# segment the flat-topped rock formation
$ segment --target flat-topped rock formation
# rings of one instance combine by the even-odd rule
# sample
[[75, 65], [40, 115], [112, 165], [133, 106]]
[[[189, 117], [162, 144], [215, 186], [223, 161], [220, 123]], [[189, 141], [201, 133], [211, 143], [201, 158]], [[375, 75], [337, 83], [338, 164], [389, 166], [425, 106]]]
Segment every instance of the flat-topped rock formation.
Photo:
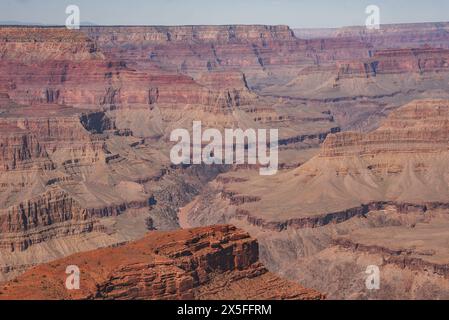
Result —
[[[0, 287], [0, 299], [18, 299], [22, 300], [37, 299], [143, 299], [147, 300], [172, 299], [303, 299], [311, 300], [324, 299], [323, 295], [315, 291], [281, 279], [270, 273], [259, 262], [257, 242], [247, 234], [231, 226], [216, 226], [211, 227], [165, 233], [157, 232], [150, 233], [142, 240], [114, 248], [102, 249], [72, 256], [33, 268], [18, 278]], [[69, 290], [65, 289], [66, 268], [70, 265], [80, 266], [80, 290]]]
[[292, 41], [296, 40], [293, 32], [288, 26], [282, 25], [266, 26], [268, 25], [219, 25], [215, 26], [209, 25], [197, 25], [193, 26], [144, 26], [92, 27], [83, 27], [94, 40], [102, 42], [115, 42], [134, 41], [139, 42], [143, 41], [164, 43], [169, 42], [204, 42], [227, 43], [259, 41], [282, 40]]
[[415, 73], [422, 74], [430, 72], [447, 72], [449, 67], [449, 50], [445, 49], [427, 47], [429, 48], [403, 49], [387, 49], [374, 51], [371, 58], [364, 61], [353, 63], [349, 63], [341, 62], [336, 65], [339, 70], [338, 77], [362, 77], [366, 78], [378, 76], [385, 74], [400, 74]]
[[204, 72], [215, 71], [226, 71], [238, 69], [246, 74], [253, 84], [262, 83], [278, 76], [289, 76], [303, 64], [313, 63], [313, 58], [308, 56], [305, 43], [295, 37], [292, 30], [286, 26], [238, 25], [230, 26], [199, 26], [155, 27], [151, 26], [143, 27], [87, 27], [82, 29], [88, 36], [96, 41], [100, 47], [108, 56], [117, 57], [140, 69], [150, 69], [155, 66], [174, 72], [178, 72], [195, 77]]
[[36, 62], [48, 60], [76, 60], [80, 61], [88, 59], [103, 58], [102, 54], [97, 49], [95, 42], [90, 39], [84, 34], [65, 28], [16, 27], [2, 27], [0, 29], [0, 40], [2, 57], [2, 61], [13, 59], [18, 59], [23, 62]]
[[48, 103], [75, 106], [81, 108], [102, 109], [122, 107], [151, 108], [157, 103], [192, 104], [207, 106], [229, 107], [229, 102], [220, 97], [220, 92], [215, 92], [199, 85], [190, 77], [164, 71], [157, 66], [148, 71], [132, 69], [121, 56], [107, 57], [97, 47], [97, 43], [81, 32], [59, 28], [23, 28], [1, 27], [0, 32], [0, 49], [2, 53], [0, 87], [4, 87], [11, 99], [19, 103], [28, 104]]
[[357, 39], [349, 38], [345, 41], [341, 39], [336, 40], [330, 39], [326, 42], [311, 40], [303, 40], [294, 36], [294, 32], [287, 26], [237, 25], [230, 26], [199, 26], [155, 27], [151, 26], [133, 27], [86, 27], [81, 29], [91, 38], [95, 40], [104, 53], [111, 57], [119, 57], [131, 65], [150, 70], [156, 66], [165, 70], [169, 70], [197, 77], [206, 72], [219, 71], [240, 70], [247, 75], [250, 87], [258, 88], [292, 80], [299, 71], [306, 66], [320, 64], [333, 63], [339, 59], [353, 59], [368, 58], [370, 46]]

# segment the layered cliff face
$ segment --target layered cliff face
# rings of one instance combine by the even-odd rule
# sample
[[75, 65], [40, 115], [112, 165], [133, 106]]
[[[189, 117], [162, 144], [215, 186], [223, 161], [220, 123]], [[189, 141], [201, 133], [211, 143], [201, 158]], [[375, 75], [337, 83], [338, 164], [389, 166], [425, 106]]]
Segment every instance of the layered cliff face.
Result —
[[[85, 82], [104, 77], [101, 68], [104, 63], [104, 56], [98, 52], [96, 44], [84, 35], [62, 28], [19, 28], [1, 27], [0, 32], [0, 50], [2, 54], [2, 59], [0, 65], [1, 73], [0, 84], [8, 90], [9, 97], [17, 102], [28, 104], [37, 103], [58, 103], [63, 104], [65, 100], [74, 105], [74, 101], [69, 97], [76, 91], [79, 96], [85, 96], [83, 101], [79, 104], [93, 105], [97, 103], [94, 98], [94, 92], [89, 92], [78, 83], [77, 87], [72, 88], [72, 92], [62, 92], [60, 84], [68, 80], [71, 86], [75, 85], [72, 79], [81, 73], [86, 73]], [[96, 87], [91, 87], [92, 91]]]
[[[212, 167], [178, 168], [171, 165], [169, 135], [173, 129], [184, 128], [191, 130], [193, 121], [201, 120], [204, 128], [279, 128], [287, 154], [284, 162], [295, 161], [298, 150], [315, 146], [329, 133], [337, 131], [338, 127], [326, 108], [310, 109], [304, 104], [257, 96], [249, 87], [245, 73], [238, 69], [203, 73], [194, 78], [175, 72], [164, 70], [157, 64], [137, 65], [129, 55], [132, 51], [106, 51], [101, 39], [89, 38], [85, 33], [58, 28], [22, 28], [2, 27], [0, 31], [0, 150], [0, 280], [10, 279], [32, 266], [78, 252], [137, 239], [150, 229], [173, 229], [179, 227], [176, 215], [178, 209], [200, 193], [206, 182], [227, 169]], [[203, 42], [216, 35], [223, 46], [232, 46], [233, 41], [250, 43], [268, 41], [293, 41], [288, 28], [257, 27], [249, 30], [238, 28], [237, 39], [225, 39], [221, 32], [209, 35], [203, 30], [197, 34]], [[126, 41], [141, 41], [134, 37], [128, 38], [128, 28], [115, 30]], [[186, 46], [189, 41], [177, 40], [180, 46]], [[147, 34], [150, 42], [157, 41]], [[112, 41], [113, 48], [120, 46]]]
[[[238, 69], [246, 74], [251, 88], [260, 89], [265, 93], [275, 94], [287, 91], [279, 89], [303, 75], [302, 69], [312, 66], [324, 67], [356, 64], [361, 67], [360, 71], [364, 73], [364, 64], [371, 68], [368, 61], [377, 51], [392, 48], [421, 48], [424, 44], [432, 48], [447, 48], [449, 41], [444, 34], [445, 26], [439, 25], [415, 24], [417, 25], [386, 26], [379, 32], [362, 29], [356, 32], [348, 32], [344, 29], [336, 31], [334, 35], [329, 35], [315, 39], [303, 39], [295, 37], [294, 32], [286, 26], [261, 26], [255, 25], [215, 26], [145, 27], [88, 27], [83, 29], [84, 33], [94, 40], [105, 54], [116, 59], [120, 59], [141, 70], [149, 70], [160, 68], [189, 75], [196, 78], [202, 74], [214, 71], [226, 71]], [[333, 77], [337, 77], [341, 70], [337, 68]], [[352, 93], [343, 90], [339, 96]], [[423, 58], [432, 53], [428, 49]], [[297, 87], [298, 91], [303, 92], [305, 88]], [[314, 81], [312, 76], [307, 82]], [[308, 97], [304, 92], [301, 97]]]
[[[83, 126], [80, 119], [82, 115], [73, 108], [41, 105], [30, 107], [14, 107], [3, 112], [1, 121], [0, 141], [2, 150], [1, 157], [0, 216], [1, 234], [0, 239], [2, 251], [23, 251], [35, 244], [42, 243], [49, 239], [93, 231], [97, 223], [94, 219], [112, 215], [125, 210], [128, 203], [139, 200], [142, 206], [147, 206], [145, 198], [141, 195], [118, 196], [120, 191], [113, 187], [109, 194], [112, 198], [102, 204], [99, 200], [106, 195], [85, 189], [95, 171], [105, 167], [108, 156], [106, 142], [92, 136]], [[85, 114], [84, 117], [91, 118], [92, 114]], [[6, 264], [12, 266], [14, 259]]]
[[[215, 226], [215, 227], [186, 230], [168, 233], [154, 232], [147, 235], [144, 239], [115, 248], [99, 250], [76, 255], [31, 269], [15, 280], [4, 285], [0, 291], [0, 299], [50, 299], [120, 299], [124, 300], [135, 299], [145, 300], [178, 299], [302, 299], [315, 300], [325, 298], [321, 293], [281, 279], [268, 272], [258, 260], [258, 243], [247, 234], [231, 226]], [[66, 268], [70, 265], [80, 266], [80, 289], [70, 291], [65, 288]]]
[[422, 100], [415, 101], [391, 113], [380, 128], [370, 133], [366, 134], [348, 132], [329, 136], [323, 145], [322, 151], [320, 155], [321, 158], [329, 158], [355, 156], [361, 157], [391, 153], [437, 153], [446, 151], [448, 138], [448, 122], [449, 116], [447, 102], [446, 100]]
[[[408, 104], [393, 112], [379, 129], [366, 134], [347, 132], [331, 135], [324, 141], [320, 154], [298, 168], [270, 178], [255, 177], [251, 172], [227, 173], [210, 184], [210, 191], [200, 196], [180, 212], [180, 221], [187, 226], [228, 222], [234, 223], [251, 232], [261, 242], [264, 262], [272, 269], [316, 287], [336, 298], [406, 298], [429, 297], [433, 289], [439, 291], [444, 298], [449, 294], [447, 276], [444, 272], [447, 262], [446, 253], [430, 235], [434, 232], [447, 239], [438, 226], [446, 223], [449, 204], [449, 183], [445, 168], [448, 160], [449, 122], [449, 102], [445, 100], [419, 100]], [[383, 267], [385, 284], [382, 290], [371, 292], [365, 290], [362, 274], [368, 266], [374, 264]], [[401, 292], [408, 281], [419, 291], [409, 295]], [[349, 270], [335, 279], [331, 276], [347, 263]], [[358, 280], [356, 285], [344, 292], [339, 290]], [[329, 274], [325, 281], [320, 282], [318, 274]], [[428, 268], [434, 269], [438, 276], [432, 275]], [[396, 235], [392, 241], [387, 236], [392, 234]], [[395, 275], [402, 273], [401, 281]], [[439, 285], [437, 277], [443, 277]]]
[[371, 49], [368, 57], [356, 59], [339, 59], [330, 64], [326, 63], [316, 66], [310, 66], [303, 69], [289, 83], [265, 88], [262, 92], [265, 94], [282, 95], [312, 100], [314, 99], [329, 102], [335, 102], [360, 98], [371, 99], [381, 101], [391, 97], [408, 96], [412, 97], [426, 92], [429, 96], [442, 96], [438, 91], [442, 88], [446, 88], [448, 78], [449, 54], [447, 49], [427, 47], [419, 48], [377, 49]]
[[448, 49], [433, 48], [402, 49], [390, 49], [373, 51], [371, 58], [357, 63], [349, 63], [341, 62], [337, 65], [339, 77], [357, 77], [366, 78], [389, 74], [404, 74], [406, 73], [421, 74], [432, 72], [447, 72], [449, 65], [448, 61], [449, 53]]
[[179, 70], [185, 73], [192, 74], [199, 72], [247, 67], [261, 69], [274, 63], [286, 52], [294, 53], [290, 56], [284, 55], [282, 62], [300, 61], [306, 57], [301, 53], [290, 52], [298, 46], [297, 41], [291, 29], [286, 26], [236, 25], [233, 26], [189, 26], [167, 27], [94, 27], [84, 28], [85, 33], [91, 38], [96, 40], [104, 51], [113, 55], [119, 55], [128, 60], [132, 60], [134, 64], [158, 65], [171, 70]]
[[[430, 279], [430, 287], [445, 292], [445, 281], [441, 287], [424, 272], [429, 265], [444, 276], [444, 250], [428, 251], [438, 241], [419, 232], [421, 244], [408, 242], [408, 228], [431, 221], [431, 229], [439, 225], [432, 215], [447, 211], [448, 183], [444, 165], [448, 159], [447, 100], [421, 100], [407, 104], [416, 97], [448, 98], [447, 41], [443, 27], [423, 25], [422, 31], [388, 31], [385, 35], [343, 34], [323, 39], [297, 39], [287, 26], [89, 27], [77, 32], [59, 28], [0, 28], [0, 256], [0, 280], [12, 279], [30, 267], [76, 253], [139, 239], [149, 230], [170, 230], [185, 226], [233, 222], [247, 229], [261, 240], [261, 257], [271, 269], [318, 287], [333, 297], [366, 297], [359, 285], [344, 293], [338, 291], [354, 279], [354, 273], [324, 281], [318, 273], [332, 274], [348, 262], [361, 281], [365, 259], [360, 265], [349, 262], [372, 250], [389, 261], [388, 265], [395, 270], [389, 280], [397, 293], [387, 292], [384, 296], [399, 296], [406, 289], [394, 280], [398, 266], [419, 272], [424, 282]], [[176, 167], [171, 164], [169, 136], [173, 129], [185, 128], [192, 131], [192, 121], [201, 121], [204, 128], [279, 129], [280, 175], [260, 178], [252, 166], [219, 167], [213, 166]], [[231, 273], [194, 291], [174, 290], [171, 283], [168, 295], [158, 296], [158, 290], [141, 292], [134, 296], [131, 290], [119, 291], [121, 275], [129, 273], [133, 287], [170, 269], [170, 277], [185, 274], [169, 265], [155, 265], [144, 275], [139, 268], [118, 266], [111, 281], [101, 278], [103, 291], [88, 291], [83, 297], [139, 297], [168, 298], [178, 296], [217, 297], [216, 288], [236, 277]], [[386, 235], [389, 227], [398, 227], [400, 249], [386, 241], [377, 247], [355, 232], [359, 228], [375, 239]], [[222, 297], [237, 297], [249, 280], [243, 280]], [[359, 128], [370, 133], [346, 132], [338, 134], [342, 128]], [[333, 258], [333, 252], [342, 253], [348, 260]], [[389, 118], [379, 128], [378, 122], [389, 114]], [[249, 275], [261, 269], [249, 267]], [[400, 104], [408, 105], [394, 112]], [[416, 287], [426, 286], [417, 280]], [[319, 269], [321, 262], [329, 268]], [[317, 147], [325, 140], [320, 152]]]
[[102, 43], [121, 42], [131, 41], [136, 42], [146, 41], [164, 44], [168, 42], [181, 43], [190, 43], [194, 41], [216, 43], [250, 42], [275, 41], [283, 40], [290, 41], [295, 40], [293, 31], [287, 26], [280, 25], [276, 26], [254, 25], [249, 26], [239, 25], [206, 26], [197, 25], [195, 26], [157, 26], [129, 27], [87, 27], [85, 32], [89, 32], [93, 39]]
[[[235, 127], [258, 127], [261, 120], [269, 127], [275, 126], [278, 121], [289, 117], [277, 105], [277, 101], [263, 98], [251, 91], [244, 73], [245, 55], [234, 47], [243, 46], [256, 61], [254, 44], [274, 43], [270, 50], [275, 57], [290, 56], [279, 51], [278, 46], [286, 46], [297, 41], [287, 27], [238, 26], [234, 27], [187, 29], [182, 27], [164, 30], [154, 27], [130, 28], [88, 28], [81, 31], [67, 30], [63, 28], [1, 28], [0, 48], [2, 52], [0, 87], [14, 103], [29, 105], [47, 104], [72, 106], [76, 108], [105, 111], [117, 129], [130, 130], [137, 136], [156, 139], [163, 136], [167, 139], [174, 127], [191, 128], [193, 120], [202, 120], [204, 125], [216, 128]], [[228, 68], [216, 70], [208, 69], [195, 75], [195, 79], [183, 74], [178, 70], [169, 68], [162, 62], [154, 62], [146, 53], [139, 57], [134, 56], [135, 50], [149, 50], [146, 46], [161, 47], [160, 40], [168, 47], [161, 49], [161, 56], [173, 63], [177, 61], [171, 54], [189, 60], [189, 54], [184, 52], [192, 46], [192, 41], [202, 48], [206, 46], [210, 50], [209, 42], [222, 43], [224, 52], [229, 48], [236, 61]], [[324, 119], [316, 133], [313, 129], [307, 133], [326, 134], [337, 126], [328, 119]], [[287, 138], [295, 138], [294, 134], [287, 131], [280, 134]], [[169, 40], [161, 40], [161, 35], [172, 34]], [[202, 54], [192, 53], [193, 58], [203, 59]], [[319, 115], [320, 111], [306, 110]], [[300, 106], [299, 115], [305, 109]], [[140, 44], [146, 48], [139, 49]]]
[[132, 106], [150, 108], [156, 103], [211, 105], [227, 106], [225, 101], [220, 101], [219, 97], [220, 93], [208, 90], [195, 83], [191, 78], [175, 73], [166, 72], [157, 67], [145, 72], [128, 67], [126, 59], [120, 55], [116, 56], [105, 56], [94, 41], [81, 32], [71, 31], [64, 28], [14, 28], [2, 27], [0, 33], [0, 49], [2, 53], [0, 87], [5, 87], [11, 99], [22, 104], [36, 104], [43, 103], [69, 105], [81, 108], [101, 109]]
[[293, 31], [288, 26], [232, 25], [230, 26], [195, 26], [161, 27], [90, 27], [82, 29], [90, 38], [95, 39], [102, 50], [110, 56], [120, 57], [141, 69], [150, 69], [156, 66], [196, 77], [206, 72], [217, 71], [242, 70], [247, 76], [251, 86], [257, 88], [273, 84], [282, 83], [294, 78], [297, 72], [305, 66], [333, 62], [339, 59], [353, 59], [368, 58], [370, 46], [360, 40], [352, 38], [333, 40], [303, 40], [296, 38]]
[[56, 60], [75, 60], [79, 61], [102, 58], [102, 54], [98, 52], [95, 42], [89, 39], [85, 35], [63, 28], [50, 28], [28, 27], [2, 27], [0, 30], [0, 37], [2, 57], [2, 61], [17, 59], [26, 62], [38, 62]]
[[[377, 201], [393, 201], [407, 203], [439, 202], [448, 204], [449, 194], [447, 176], [441, 173], [442, 167], [448, 157], [447, 144], [449, 140], [449, 104], [447, 100], [421, 100], [412, 102], [393, 112], [380, 128], [368, 134], [349, 132], [332, 134], [324, 141], [320, 154], [293, 171], [286, 172], [274, 177], [262, 178], [254, 177], [243, 183], [228, 183], [224, 185], [223, 198], [239, 205], [239, 209], [246, 209], [254, 215], [259, 216], [268, 221], [279, 221], [334, 212]], [[295, 191], [295, 197], [290, 195]]]
[[[304, 148], [296, 145], [298, 140], [305, 141], [316, 147], [326, 134], [340, 130], [326, 106], [311, 108], [304, 103], [282, 99], [260, 96], [252, 88], [248, 79], [251, 75], [251, 70], [258, 72], [266, 67], [260, 66], [258, 48], [265, 48], [274, 68], [281, 68], [282, 77], [296, 66], [296, 62], [275, 61], [281, 59], [296, 59], [294, 54], [304, 56], [304, 50], [296, 51], [294, 46], [301, 45], [287, 26], [223, 26], [219, 27], [205, 26], [203, 27], [121, 27], [115, 28], [101, 27], [85, 28], [81, 30], [95, 41], [108, 59], [124, 61], [128, 67], [149, 75], [156, 82], [149, 87], [150, 111], [145, 107], [132, 106], [108, 112], [115, 120], [117, 127], [123, 129], [129, 128], [135, 135], [154, 138], [164, 137], [167, 141], [171, 130], [179, 128], [191, 130], [193, 121], [201, 120], [204, 128], [212, 127], [221, 130], [228, 128], [241, 128], [245, 130], [249, 128], [279, 129], [280, 138], [295, 148]], [[217, 68], [210, 67], [207, 59], [210, 54], [226, 66]], [[183, 71], [184, 66], [198, 64], [198, 72]], [[191, 81], [188, 85], [174, 79], [173, 74], [182, 79]], [[274, 74], [270, 73], [268, 78], [275, 78]], [[205, 67], [200, 69], [199, 63]]]

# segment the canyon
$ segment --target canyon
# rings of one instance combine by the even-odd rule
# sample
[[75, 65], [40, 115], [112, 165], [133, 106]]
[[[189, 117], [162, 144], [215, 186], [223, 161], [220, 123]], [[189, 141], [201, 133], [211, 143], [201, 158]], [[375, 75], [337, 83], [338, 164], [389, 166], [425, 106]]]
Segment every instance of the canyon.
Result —
[[[343, 299], [431, 299], [436, 292], [441, 299], [448, 297], [447, 258], [446, 244], [448, 237], [446, 230], [449, 191], [446, 173], [449, 111], [449, 100], [416, 100], [392, 112], [379, 128], [369, 133], [345, 132], [329, 135], [323, 144], [320, 153], [298, 168], [285, 171], [277, 176], [262, 179], [249, 171], [224, 173], [211, 183], [208, 192], [199, 196], [183, 210], [183, 220], [191, 226], [224, 223], [232, 223], [247, 230], [260, 241], [262, 260], [266, 265], [287, 277], [327, 293], [330, 298]], [[370, 292], [364, 288], [365, 269], [371, 265], [378, 265], [381, 269], [382, 286], [387, 289]]]
[[[384, 25], [379, 31], [355, 27], [332, 30], [294, 30], [287, 26], [240, 25], [218, 26], [88, 26], [75, 31], [57, 27], [0, 27], [0, 281], [6, 283], [0, 298], [129, 299], [212, 299], [305, 298], [360, 299], [448, 297], [446, 233], [449, 188], [445, 166], [448, 160], [449, 122], [449, 24]], [[272, 176], [260, 176], [258, 165], [175, 165], [170, 161], [171, 131], [182, 128], [191, 134], [194, 121], [200, 121], [205, 129], [279, 130], [279, 172]], [[62, 267], [72, 259], [88, 264], [88, 286], [81, 292], [68, 292], [61, 287]], [[228, 242], [225, 247], [254, 249], [234, 254], [235, 261], [245, 260], [243, 265], [203, 265], [194, 270], [184, 268], [212, 252], [219, 261], [225, 253], [213, 243], [220, 237], [242, 239]], [[367, 265], [381, 265], [383, 289], [373, 292], [363, 287]], [[184, 243], [194, 236], [204, 239], [206, 250]], [[231, 227], [215, 227], [230, 223], [247, 232], [259, 243], [261, 266], [255, 240]], [[147, 279], [170, 279], [150, 290]], [[94, 266], [101, 259], [106, 259], [104, 269], [96, 275]], [[225, 281], [233, 283], [225, 293], [217, 290]], [[153, 263], [144, 267], [142, 257], [150, 255]], [[107, 260], [112, 251], [123, 258]], [[161, 252], [172, 244], [177, 252]], [[177, 254], [189, 250], [189, 260]], [[122, 279], [131, 279], [126, 289]]]

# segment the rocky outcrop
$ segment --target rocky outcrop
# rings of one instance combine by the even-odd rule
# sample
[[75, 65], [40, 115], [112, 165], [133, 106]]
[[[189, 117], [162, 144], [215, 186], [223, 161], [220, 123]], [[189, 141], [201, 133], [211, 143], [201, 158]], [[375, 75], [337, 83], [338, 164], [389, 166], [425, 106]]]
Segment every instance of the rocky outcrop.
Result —
[[217, 26], [197, 25], [199, 26], [170, 26], [116, 27], [85, 27], [84, 30], [93, 39], [101, 43], [117, 43], [129, 41], [138, 42], [144, 41], [163, 44], [168, 42], [177, 43], [181, 42], [188, 43], [196, 41], [200, 42], [223, 43], [231, 43], [278, 40], [292, 41], [296, 39], [291, 29], [287, 26], [280, 25], [276, 26], [250, 25], [252, 26], [239, 25]]
[[446, 264], [433, 263], [417, 257], [415, 255], [433, 256], [435, 253], [431, 250], [427, 252], [417, 252], [412, 249], [393, 249], [391, 248], [373, 245], [367, 245], [351, 241], [350, 239], [341, 238], [334, 240], [333, 244], [355, 253], [362, 253], [379, 254], [383, 256], [384, 262], [386, 264], [392, 264], [398, 267], [420, 272], [430, 272], [441, 276], [449, 280], [449, 264], [445, 263]]
[[349, 62], [341, 61], [337, 63], [338, 75], [338, 79], [353, 77], [365, 77], [363, 78], [375, 77], [379, 75], [392, 74], [402, 74], [413, 73], [422, 74], [432, 72], [447, 72], [449, 67], [449, 50], [440, 48], [432, 48], [403, 49], [395, 49], [377, 50], [371, 53], [372, 57], [364, 61], [353, 61]]
[[[144, 239], [115, 248], [103, 249], [73, 256], [34, 268], [17, 279], [6, 284], [0, 291], [0, 299], [127, 299], [143, 299], [147, 300], [168, 299], [245, 299], [321, 299], [325, 297], [317, 292], [283, 280], [269, 273], [258, 261], [258, 244], [249, 235], [230, 226], [216, 226], [212, 227], [166, 233], [150, 233]], [[78, 265], [80, 269], [81, 283], [80, 290], [68, 291], [64, 286], [65, 270], [68, 265]]]
[[[431, 210], [445, 210], [449, 209], [449, 203], [442, 203], [438, 202], [421, 204], [413, 203], [397, 203], [393, 201], [380, 201], [366, 204], [336, 212], [332, 212], [320, 215], [282, 221], [271, 221], [252, 215], [248, 210], [238, 209], [235, 212], [235, 218], [243, 219], [249, 224], [258, 227], [264, 230], [279, 232], [289, 229], [299, 229], [318, 228], [329, 225], [342, 223], [356, 217], [364, 217], [369, 213], [373, 211], [392, 209], [401, 214], [418, 213], [425, 213]], [[243, 205], [245, 201], [236, 202], [231, 199], [230, 202], [231, 205]], [[246, 199], [246, 197], [241, 196], [236, 199]]]
[[[433, 153], [447, 150], [447, 144], [449, 140], [449, 113], [447, 101], [429, 100], [413, 102], [393, 112], [380, 128], [371, 133], [365, 134], [350, 132], [333, 135], [329, 135], [323, 146], [320, 157], [326, 158], [339, 157], [377, 155], [383, 153]], [[417, 167], [422, 169], [425, 165]]]
[[117, 216], [129, 209], [137, 209], [144, 208], [149, 206], [149, 200], [124, 203], [110, 203], [104, 206], [96, 208], [83, 207], [83, 204], [77, 201], [67, 193], [56, 187], [50, 189], [44, 193], [35, 198], [29, 199], [5, 209], [0, 210], [0, 249], [8, 250], [12, 252], [19, 251], [25, 251], [31, 246], [56, 238], [92, 232], [93, 231], [102, 231], [98, 219]]
[[1, 146], [2, 150], [0, 161], [2, 171], [14, 170], [20, 168], [24, 168], [31, 159], [45, 159], [47, 155], [44, 149], [40, 145], [37, 140], [36, 137], [25, 131], [13, 125], [4, 124], [1, 129], [2, 133], [2, 137], [0, 138], [2, 142]]

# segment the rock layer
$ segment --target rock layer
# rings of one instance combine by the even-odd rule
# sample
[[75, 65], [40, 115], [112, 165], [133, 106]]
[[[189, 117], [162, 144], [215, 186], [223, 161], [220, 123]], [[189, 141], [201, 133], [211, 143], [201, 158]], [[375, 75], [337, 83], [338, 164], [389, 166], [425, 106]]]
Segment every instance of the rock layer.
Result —
[[[151, 233], [142, 240], [115, 248], [101, 250], [76, 255], [34, 268], [15, 280], [5, 285], [0, 291], [0, 299], [177, 299], [307, 299], [321, 299], [325, 297], [317, 292], [283, 280], [269, 273], [258, 261], [258, 244], [245, 233], [230, 226], [216, 226], [214, 227], [165, 233]], [[80, 267], [81, 283], [80, 290], [69, 291], [64, 287], [65, 270], [68, 265], [76, 265]]]
[[[423, 100], [410, 103], [394, 112], [390, 116], [379, 129], [367, 134], [351, 132], [332, 134], [326, 139], [318, 156], [296, 169], [272, 178], [255, 177], [246, 182], [225, 184], [221, 190], [222, 195], [231, 194], [229, 205], [239, 208], [239, 212], [249, 212], [250, 216], [270, 222], [292, 221], [296, 219], [322, 216], [323, 220], [334, 221], [328, 214], [335, 212], [348, 219], [355, 215], [345, 210], [359, 207], [363, 204], [391, 201], [401, 204], [449, 203], [449, 189], [446, 175], [439, 173], [444, 171], [444, 166], [449, 156], [447, 146], [449, 139], [449, 103], [445, 100]], [[254, 199], [257, 201], [238, 201], [234, 199]], [[291, 197], [292, 191], [296, 196]]]
[[[192, 226], [215, 223], [233, 223], [247, 230], [260, 241], [263, 261], [270, 269], [327, 293], [333, 298], [368, 299], [403, 299], [447, 297], [449, 293], [447, 275], [446, 226], [448, 217], [449, 197], [446, 165], [448, 160], [449, 126], [449, 102], [445, 100], [418, 100], [410, 103], [391, 113], [381, 127], [369, 133], [345, 132], [328, 135], [319, 154], [301, 166], [272, 178], [262, 179], [249, 172], [227, 173], [211, 183], [209, 190], [183, 209], [182, 220]], [[382, 285], [379, 291], [366, 290], [364, 272], [370, 264], [380, 267]]]
[[[262, 257], [273, 270], [285, 272], [297, 280], [303, 268], [285, 270], [284, 263], [304, 251], [312, 255], [336, 244], [329, 239], [335, 235], [324, 230], [360, 223], [372, 212], [394, 208], [400, 217], [395, 223], [411, 215], [447, 209], [448, 179], [443, 166], [448, 162], [447, 100], [426, 100], [414, 102], [394, 113], [397, 107], [417, 97], [446, 97], [449, 80], [447, 24], [409, 26], [390, 26], [380, 32], [352, 29], [319, 39], [301, 39], [285, 26], [85, 27], [79, 32], [62, 28], [0, 28], [0, 242], [0, 279], [11, 278], [35, 264], [46, 262], [78, 252], [138, 239], [149, 229], [174, 229], [185, 223], [195, 225], [236, 222], [251, 230], [263, 230]], [[173, 129], [192, 128], [192, 121], [202, 120], [203, 128], [280, 129], [280, 174], [270, 178], [255, 177], [251, 166], [221, 167], [178, 167], [171, 165], [169, 135]], [[132, 278], [131, 286], [136, 286], [168, 269], [173, 277], [184, 274], [173, 266], [153, 264], [151, 273], [141, 275], [139, 266], [124, 266], [113, 280], [101, 282], [104, 299], [110, 289], [116, 297], [132, 297], [131, 290], [119, 291], [123, 274]], [[236, 276], [231, 271], [219, 279], [202, 284], [196, 293], [181, 291], [183, 283], [169, 286], [167, 297], [194, 293], [199, 297], [218, 297], [217, 288]], [[184, 209], [187, 215], [178, 221], [175, 212], [201, 193], [200, 197]], [[232, 297], [238, 297], [248, 279], [232, 287]], [[158, 288], [133, 297], [158, 295]], [[341, 132], [343, 128], [358, 128], [365, 132]], [[391, 113], [390, 118], [378, 129], [378, 121]], [[289, 240], [274, 241], [290, 233], [295, 233]], [[309, 272], [313, 275], [316, 261], [312, 259]], [[209, 185], [217, 174], [230, 170]], [[325, 140], [320, 153], [316, 147]], [[363, 243], [358, 239], [350, 238], [353, 243]]]

